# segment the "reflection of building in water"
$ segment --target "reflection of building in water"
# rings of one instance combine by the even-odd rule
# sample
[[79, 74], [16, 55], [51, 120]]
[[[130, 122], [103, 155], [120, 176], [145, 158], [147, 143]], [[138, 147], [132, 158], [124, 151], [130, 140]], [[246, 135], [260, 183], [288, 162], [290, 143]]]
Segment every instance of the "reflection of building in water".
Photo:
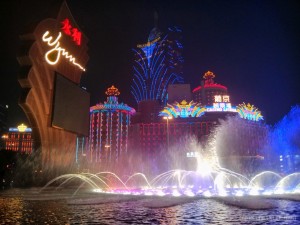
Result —
[[112, 86], [105, 92], [107, 96], [107, 101], [103, 103], [100, 103], [90, 108], [90, 125], [89, 146], [88, 161], [96, 163], [105, 162], [109, 162], [116, 163], [122, 155], [126, 153], [128, 149], [128, 131], [130, 123], [131, 117], [135, 112], [135, 110], [127, 105], [123, 103], [119, 103], [117, 97], [120, 93], [116, 87]]
[[29, 154], [32, 153], [34, 141], [33, 141], [31, 133], [32, 133], [32, 129], [27, 127], [23, 123], [16, 128], [9, 128], [9, 132], [2, 135], [2, 139], [4, 144], [4, 149], [6, 150]]

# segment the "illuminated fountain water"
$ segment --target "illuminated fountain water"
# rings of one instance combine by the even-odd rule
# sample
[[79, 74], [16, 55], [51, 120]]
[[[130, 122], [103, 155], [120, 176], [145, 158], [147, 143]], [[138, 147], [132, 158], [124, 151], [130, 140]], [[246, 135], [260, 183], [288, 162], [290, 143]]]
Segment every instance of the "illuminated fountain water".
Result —
[[283, 177], [277, 173], [270, 171], [261, 172], [250, 179], [243, 175], [221, 167], [218, 163], [217, 159], [211, 159], [203, 158], [200, 153], [197, 158], [198, 166], [197, 171], [177, 170], [172, 170], [162, 173], [150, 180], [144, 173], [135, 173], [126, 179], [121, 179], [117, 174], [110, 172], [89, 173], [71, 174], [67, 174], [57, 177], [44, 186], [41, 192], [54, 184], [56, 190], [69, 185], [75, 182], [77, 186], [74, 195], [81, 189], [89, 189], [94, 192], [112, 194], [117, 194], [155, 196], [186, 196], [190, 197], [233, 196], [256, 195], [267, 195], [289, 193], [300, 193], [300, 173], [294, 173]]
[[[221, 124], [221, 128], [214, 133], [210, 138], [207, 145], [204, 147], [194, 143], [190, 144], [191, 151], [197, 152], [197, 168], [193, 170], [174, 169], [161, 173], [154, 177], [150, 178], [145, 174], [141, 173], [135, 173], [126, 178], [120, 177], [114, 173], [110, 172], [67, 174], [57, 177], [49, 182], [41, 191], [41, 192], [54, 185], [56, 190], [75, 183], [77, 185], [74, 194], [78, 193], [81, 189], [89, 190], [94, 193], [130, 195], [135, 196], [171, 196], [176, 197], [180, 196], [191, 197], [216, 197], [233, 196], [238, 197], [245, 196], [276, 196], [286, 194], [294, 195], [299, 200], [300, 186], [300, 173], [296, 172], [285, 175], [281, 173], [268, 170], [258, 172], [255, 174], [245, 174], [222, 167], [218, 155], [220, 150], [227, 146], [234, 147], [228, 142], [234, 142], [233, 138], [226, 141], [226, 134], [231, 132], [232, 122], [237, 123], [235, 118], [225, 124]], [[233, 129], [237, 129], [237, 124]], [[230, 163], [235, 163], [235, 161], [230, 161]], [[241, 143], [235, 143], [237, 146]], [[259, 146], [263, 146], [260, 142]]]

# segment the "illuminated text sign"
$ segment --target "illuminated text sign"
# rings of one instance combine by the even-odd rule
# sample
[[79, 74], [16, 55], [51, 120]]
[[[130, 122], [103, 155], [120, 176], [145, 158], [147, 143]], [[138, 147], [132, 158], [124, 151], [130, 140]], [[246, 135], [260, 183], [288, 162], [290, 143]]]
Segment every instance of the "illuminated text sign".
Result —
[[214, 101], [213, 106], [208, 106], [206, 107], [206, 111], [216, 112], [221, 111], [236, 112], [236, 108], [231, 106], [230, 99], [231, 98], [227, 95], [215, 95], [214, 97]]
[[215, 104], [216, 102], [220, 102], [229, 103], [230, 101], [230, 97], [227, 95], [216, 95], [215, 94], [214, 99]]
[[53, 65], [57, 64], [59, 60], [61, 55], [65, 57], [67, 59], [73, 64], [78, 67], [82, 70], [85, 71], [85, 68], [78, 63], [76, 62], [76, 58], [74, 57], [65, 50], [67, 49], [62, 48], [59, 41], [61, 37], [61, 32], [59, 32], [58, 36], [55, 38], [52, 37], [54, 36], [49, 35], [49, 31], [46, 31], [43, 36], [42, 38], [43, 42], [46, 42], [51, 49], [50, 50], [46, 52], [45, 57], [46, 61], [51, 65]]
[[63, 30], [65, 34], [72, 37], [72, 40], [77, 44], [75, 45], [80, 45], [81, 43], [81, 38], [82, 34], [78, 29], [71, 26], [69, 19], [66, 18], [66, 19], [61, 22], [63, 26], [62, 27], [61, 29]]
[[236, 108], [232, 107], [231, 104], [232, 103], [226, 103], [222, 102], [220, 103], [214, 103], [213, 106], [208, 106], [206, 107], [206, 111], [225, 111], [236, 112]]

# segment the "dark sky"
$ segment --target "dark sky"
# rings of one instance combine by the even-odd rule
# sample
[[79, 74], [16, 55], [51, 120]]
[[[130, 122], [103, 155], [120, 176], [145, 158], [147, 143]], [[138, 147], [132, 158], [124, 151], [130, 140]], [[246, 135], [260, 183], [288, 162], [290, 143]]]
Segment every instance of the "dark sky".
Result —
[[[145, 43], [150, 32], [154, 25], [153, 13], [156, 8], [159, 15], [158, 27], [163, 31], [169, 26], [175, 25], [180, 27], [183, 31], [184, 59], [184, 80], [194, 88], [199, 85], [203, 75], [209, 69], [217, 75], [215, 81], [228, 87], [232, 102], [236, 104], [244, 102], [253, 104], [261, 110], [267, 123], [272, 124], [278, 121], [295, 105], [300, 103], [300, 1], [255, 0], [249, 1], [242, 0], [228, 1], [204, 0], [190, 1], [186, 0], [150, 1], [143, 0], [135, 1], [95, 1], [69, 0], [67, 2], [72, 13], [80, 28], [89, 38], [89, 53], [90, 59], [87, 65], [87, 71], [82, 78], [82, 83], [91, 94], [91, 106], [106, 99], [104, 91], [113, 84], [118, 87], [121, 93], [119, 100], [131, 106], [136, 107], [130, 92], [130, 83], [132, 76], [132, 48], [141, 43]], [[14, 126], [27, 120], [17, 103], [20, 89], [17, 79], [17, 75], [20, 68], [16, 60], [16, 53], [18, 49], [18, 35], [38, 15], [42, 15], [56, 0], [43, 1], [31, 0], [3, 0], [0, 4], [2, 30], [1, 41], [1, 79], [0, 86], [1, 90], [0, 103], [10, 105], [9, 126]]]

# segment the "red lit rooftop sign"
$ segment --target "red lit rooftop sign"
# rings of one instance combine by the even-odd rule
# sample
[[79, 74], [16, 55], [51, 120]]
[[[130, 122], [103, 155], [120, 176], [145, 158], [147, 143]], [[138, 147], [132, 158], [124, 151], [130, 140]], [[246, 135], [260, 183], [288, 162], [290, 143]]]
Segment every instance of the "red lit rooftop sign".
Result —
[[65, 34], [72, 37], [72, 40], [77, 44], [75, 45], [80, 45], [81, 43], [81, 39], [82, 33], [76, 28], [72, 27], [68, 18], [67, 18], [61, 22], [62, 24], [62, 28], [61, 28]]

